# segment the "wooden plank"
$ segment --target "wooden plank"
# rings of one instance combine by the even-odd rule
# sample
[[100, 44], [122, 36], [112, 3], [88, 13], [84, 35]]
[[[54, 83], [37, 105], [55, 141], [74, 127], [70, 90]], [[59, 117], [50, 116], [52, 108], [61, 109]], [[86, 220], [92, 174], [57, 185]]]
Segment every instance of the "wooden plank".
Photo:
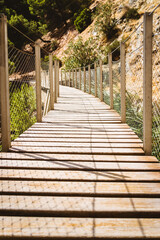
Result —
[[17, 142], [12, 142], [12, 146], [19, 146], [34, 147], [32, 146], [39, 147], [56, 147], [63, 148], [61, 147], [76, 148], [74, 147], [81, 148], [90, 148], [88, 147], [97, 148], [142, 148], [143, 146], [143, 144], [141, 143], [119, 143], [121, 142], [117, 143], [83, 143], [77, 142], [79, 143], [71, 142], [72, 143], [64, 142], [55, 142], [57, 143], [51, 142], [38, 142], [30, 141], [32, 142], [15, 141]]
[[16, 143], [17, 142], [35, 142], [33, 143], [40, 142], [52, 142], [56, 143], [57, 142], [61, 142], [62, 145], [63, 143], [64, 142], [71, 143], [75, 142], [74, 143], [106, 143], [110, 142], [111, 143], [142, 143], [142, 141], [141, 140], [137, 138], [133, 139], [114, 139], [110, 138], [110, 139], [103, 137], [105, 138], [97, 139], [92, 139], [76, 138], [78, 139], [72, 138], [67, 138], [69, 137], [63, 138], [45, 138], [36, 138], [36, 136], [33, 140], [33, 138], [25, 137], [21, 137], [16, 139], [15, 139], [13, 143], [12, 141], [12, 145]]
[[30, 237], [30, 239], [41, 239], [41, 237], [45, 237], [48, 239], [59, 239], [63, 237], [63, 239], [112, 239], [138, 238], [141, 239], [160, 239], [160, 219], [147, 219], [143, 218], [137, 219], [123, 218], [125, 219], [113, 218], [104, 219], [82, 218], [54, 218], [48, 217], [44, 218], [30, 217], [0, 217], [0, 222], [1, 228], [0, 235], [2, 240], [10, 236], [10, 239], [18, 239], [20, 236], [22, 240], [25, 237]]
[[64, 169], [58, 170], [50, 170], [45, 167], [42, 169], [38, 167], [36, 168], [35, 169], [33, 165], [33, 169], [28, 169], [28, 170], [22, 167], [18, 170], [13, 168], [14, 169], [1, 169], [0, 172], [1, 173], [0, 178], [2, 180], [25, 180], [52, 181], [92, 181], [97, 182], [95, 181], [120, 182], [160, 182], [160, 172], [155, 171], [157, 172], [149, 171], [151, 172], [143, 171], [133, 171], [135, 172], [129, 171], [96, 171], [92, 170], [92, 171], [77, 170], [72, 170], [72, 172], [69, 168], [66, 172]]
[[0, 189], [1, 193], [5, 194], [6, 193], [11, 193], [17, 195], [21, 193], [24, 194], [31, 195], [35, 194], [40, 195], [50, 195], [55, 196], [59, 194], [63, 196], [65, 195], [70, 196], [70, 195], [93, 196], [113, 196], [111, 197], [118, 196], [140, 196], [142, 197], [155, 195], [160, 196], [160, 183], [146, 183], [142, 182], [137, 184], [137, 182], [133, 183], [131, 182], [127, 183], [119, 182], [113, 182], [112, 184], [109, 182], [68, 182], [46, 181], [15, 181], [11, 180], [9, 181], [5, 180], [1, 180], [1, 184]]
[[130, 155], [132, 156], [122, 155], [105, 155], [81, 154], [82, 155], [76, 154], [72, 154], [68, 155], [64, 154], [57, 154], [37, 153], [24, 153], [8, 152], [4, 153], [0, 152], [0, 158], [3, 159], [11, 159], [12, 161], [18, 159], [23, 161], [24, 160], [31, 160], [35, 161], [39, 160], [60, 161], [89, 161], [112, 162], [158, 162], [158, 160], [153, 156], [138, 156]]
[[87, 148], [78, 148], [58, 147], [37, 147], [32, 146], [34, 147], [17, 146], [13, 146], [11, 149], [11, 151], [26, 152], [32, 152], [37, 153], [41, 152], [46, 153], [62, 153], [71, 154], [75, 153], [83, 154], [87, 153], [90, 154], [144, 154], [142, 148], [126, 147], [127, 148], [91, 148], [93, 147]]
[[66, 162], [60, 161], [49, 160], [43, 161], [24, 161], [18, 160], [14, 161], [10, 160], [1, 160], [0, 163], [0, 168], [5, 168], [3, 167], [10, 168], [27, 168], [48, 169], [77, 169], [92, 170], [111, 171], [111, 170], [116, 171], [160, 171], [160, 164], [158, 163], [135, 163], [129, 162], [131, 163], [117, 162], [105, 162], [77, 161], [64, 161]]
[[127, 214], [133, 217], [141, 216], [145, 217], [148, 213], [148, 216], [160, 216], [160, 198], [107, 198], [94, 198], [90, 197], [86, 198], [80, 197], [64, 197], [30, 196], [17, 196], [8, 195], [4, 196], [0, 196], [0, 200], [2, 204], [0, 207], [0, 215], [5, 214], [9, 215], [14, 214], [16, 215], [21, 213], [22, 214], [33, 216], [49, 216], [54, 216], [59, 214], [59, 216], [68, 216], [72, 217], [76, 214], [80, 217], [88, 217], [95, 216], [99, 218], [102, 217], [113, 217], [113, 215], [120, 218]]

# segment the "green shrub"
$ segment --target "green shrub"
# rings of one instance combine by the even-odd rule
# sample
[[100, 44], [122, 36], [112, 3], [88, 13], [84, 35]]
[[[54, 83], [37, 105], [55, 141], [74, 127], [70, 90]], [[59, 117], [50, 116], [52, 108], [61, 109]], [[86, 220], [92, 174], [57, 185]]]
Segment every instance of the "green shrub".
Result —
[[91, 13], [90, 9], [85, 8], [85, 9], [82, 10], [80, 14], [79, 14], [74, 22], [74, 24], [76, 28], [79, 32], [81, 32], [87, 28], [91, 23]]
[[69, 44], [68, 48], [65, 52], [66, 56], [63, 59], [64, 64], [66, 69], [70, 69], [78, 67], [83, 67], [93, 63], [98, 59], [97, 48], [97, 44], [94, 40], [93, 38], [89, 38], [88, 40], [84, 42], [82, 38], [80, 36], [76, 42], [71, 41]]
[[16, 138], [26, 130], [32, 125], [36, 122], [35, 112], [36, 108], [36, 102], [35, 91], [33, 87], [26, 84], [22, 84], [20, 88], [14, 89], [14, 90], [10, 95], [10, 107], [11, 127], [11, 139], [13, 140]]
[[52, 51], [54, 51], [58, 48], [58, 44], [57, 40], [53, 40], [51, 43], [51, 47]]
[[[117, 47], [121, 46], [120, 45], [120, 42], [117, 40], [116, 40], [113, 42], [108, 46], [107, 47], [107, 54], [112, 52], [113, 50], [114, 52], [113, 51], [112, 57], [113, 62], [114, 61], [119, 60], [120, 56], [120, 48]], [[114, 51], [116, 48], [118, 48], [116, 51]]]
[[124, 15], [123, 15], [122, 19], [127, 19], [125, 20], [129, 21], [129, 19], [139, 19], [140, 18], [140, 14], [138, 12], [136, 8], [128, 8]]
[[101, 5], [98, 6], [95, 16], [96, 14], [97, 18], [95, 25], [98, 31], [100, 31], [107, 39], [108, 40], [113, 39], [111, 38], [115, 38], [119, 35], [118, 34], [117, 22], [115, 18], [112, 18], [112, 5], [109, 1], [108, 3]]

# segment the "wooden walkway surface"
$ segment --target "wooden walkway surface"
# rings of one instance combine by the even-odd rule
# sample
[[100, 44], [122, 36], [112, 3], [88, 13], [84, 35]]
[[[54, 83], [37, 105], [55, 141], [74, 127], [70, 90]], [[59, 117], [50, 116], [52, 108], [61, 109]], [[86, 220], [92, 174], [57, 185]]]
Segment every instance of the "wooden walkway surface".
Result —
[[11, 153], [0, 153], [1, 158], [0, 163], [1, 200], [0, 209], [0, 239], [40, 239], [70, 239], [147, 239], [160, 239], [160, 165], [155, 157], [144, 156], [141, 142], [127, 125], [121, 123], [119, 115], [113, 110], [109, 110], [108, 106], [92, 96], [75, 89], [61, 86], [60, 97], [54, 111], [50, 111], [41, 123], [36, 123], [12, 143]]

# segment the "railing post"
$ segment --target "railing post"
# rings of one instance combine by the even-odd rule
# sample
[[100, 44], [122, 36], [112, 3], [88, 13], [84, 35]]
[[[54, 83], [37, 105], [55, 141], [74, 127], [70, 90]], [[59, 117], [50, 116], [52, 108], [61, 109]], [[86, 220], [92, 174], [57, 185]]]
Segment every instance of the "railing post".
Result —
[[98, 64], [94, 63], [95, 77], [95, 97], [97, 97], [97, 65]]
[[77, 69], [75, 69], [75, 88], [77, 88]]
[[9, 96], [9, 92], [8, 63], [8, 45], [7, 26], [7, 19], [5, 15], [1, 14], [0, 17], [0, 99], [1, 119], [1, 126], [2, 150], [3, 152], [7, 152], [9, 149], [11, 144], [10, 131], [10, 115]]
[[57, 103], [57, 60], [54, 60], [54, 102]]
[[58, 98], [60, 94], [59, 93], [59, 60], [57, 60], [57, 98]]
[[41, 92], [41, 52], [40, 47], [38, 43], [36, 43], [35, 46], [35, 64], [36, 80], [36, 97], [37, 113], [37, 122], [42, 122], [42, 109]]
[[102, 62], [101, 58], [99, 62], [100, 66], [100, 100], [103, 101], [103, 77], [102, 66]]
[[109, 79], [110, 93], [110, 108], [113, 109], [113, 85], [112, 70], [112, 53], [109, 53], [108, 59], [109, 58], [108, 60], [109, 64]]
[[69, 70], [69, 87], [71, 87], [71, 70]]
[[74, 68], [72, 71], [72, 87], [74, 87]]
[[126, 64], [125, 55], [126, 57], [125, 52], [125, 43], [121, 42], [120, 50], [120, 54], [121, 68], [121, 119], [122, 123], [125, 123], [126, 121], [126, 66], [125, 66]]
[[144, 28], [143, 45], [144, 43], [143, 50], [143, 141], [144, 151], [146, 155], [151, 155], [152, 149], [152, 41], [153, 15], [147, 12], [145, 13], [144, 14]]
[[66, 70], [64, 70], [65, 72], [65, 86], [67, 86], [66, 74]]
[[89, 64], [88, 68], [88, 72], [89, 84], [89, 94], [91, 94], [91, 68]]
[[51, 53], [49, 55], [49, 71], [50, 85], [50, 104], [51, 110], [54, 110], [54, 99], [53, 84], [53, 57]]
[[86, 92], [86, 71], [85, 67], [83, 68], [84, 72], [84, 92]]
[[79, 68], [79, 80], [80, 78], [79, 82], [80, 80], [79, 84], [80, 84], [79, 88], [81, 91], [81, 68]]
[[63, 81], [62, 72], [62, 67], [61, 69], [61, 85], [63, 85]]

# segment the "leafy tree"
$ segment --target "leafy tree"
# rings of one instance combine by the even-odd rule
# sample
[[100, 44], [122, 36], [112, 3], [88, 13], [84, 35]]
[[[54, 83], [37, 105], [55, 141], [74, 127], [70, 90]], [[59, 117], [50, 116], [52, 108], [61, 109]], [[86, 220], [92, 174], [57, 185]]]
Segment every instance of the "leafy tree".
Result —
[[96, 25], [96, 29], [104, 35], [109, 40], [113, 38], [116, 38], [117, 36], [118, 31], [117, 26], [116, 28], [117, 23], [116, 19], [112, 17], [112, 11], [113, 5], [112, 7], [111, 1], [110, 1], [106, 3], [102, 5], [102, 4], [98, 6], [96, 13], [97, 19], [95, 25]]
[[70, 69], [73, 68], [86, 66], [86, 65], [94, 63], [98, 58], [97, 45], [93, 38], [89, 38], [87, 41], [83, 42], [82, 36], [81, 38], [80, 36], [76, 42], [71, 41], [69, 44], [68, 48], [65, 52], [66, 55], [63, 60], [66, 69]]
[[24, 84], [20, 87], [22, 88], [15, 89], [10, 98], [10, 107], [11, 127], [11, 133], [12, 141], [26, 130], [32, 125], [36, 122], [35, 111], [36, 107], [35, 92], [34, 88], [31, 86], [26, 85], [28, 84]]
[[79, 14], [74, 22], [74, 24], [76, 28], [79, 32], [81, 32], [87, 28], [85, 27], [88, 27], [91, 23], [91, 13], [90, 9], [84, 8], [86, 9], [82, 9], [84, 10]]

